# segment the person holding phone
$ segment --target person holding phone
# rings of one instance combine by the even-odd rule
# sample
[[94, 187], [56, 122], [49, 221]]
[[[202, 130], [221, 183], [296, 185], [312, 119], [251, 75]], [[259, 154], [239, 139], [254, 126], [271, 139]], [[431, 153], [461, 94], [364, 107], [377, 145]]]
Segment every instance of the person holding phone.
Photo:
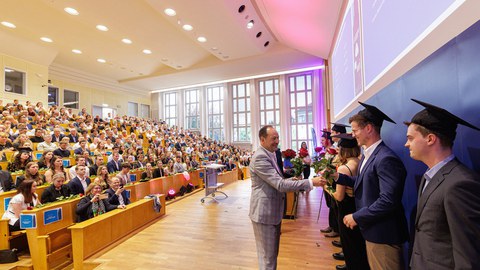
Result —
[[124, 188], [120, 183], [120, 179], [116, 177], [113, 177], [111, 181], [111, 187], [105, 191], [108, 195], [108, 200], [110, 204], [115, 205], [128, 205], [130, 202], [127, 192]]
[[126, 209], [125, 205], [113, 205], [108, 202], [108, 194], [102, 194], [103, 189], [101, 185], [96, 183], [93, 183], [88, 186], [86, 190], [86, 194], [80, 201], [77, 206], [76, 213], [78, 218], [78, 222], [81, 222], [115, 209]]

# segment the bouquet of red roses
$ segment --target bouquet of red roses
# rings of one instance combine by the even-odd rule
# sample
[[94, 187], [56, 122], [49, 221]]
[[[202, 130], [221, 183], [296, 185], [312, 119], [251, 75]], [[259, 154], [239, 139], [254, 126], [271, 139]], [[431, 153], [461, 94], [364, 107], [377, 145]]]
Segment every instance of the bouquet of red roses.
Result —
[[282, 151], [282, 156], [285, 158], [295, 158], [296, 154], [296, 152], [295, 151], [291, 149], [287, 149], [287, 150]]
[[327, 192], [333, 193], [335, 190], [332, 186], [334, 179], [333, 180], [333, 175], [336, 171], [336, 167], [333, 163], [333, 159], [334, 159], [337, 152], [334, 148], [330, 148], [326, 150], [326, 153], [321, 153], [317, 156], [312, 164], [314, 168], [315, 173], [319, 173], [319, 172], [323, 171], [323, 177], [327, 180], [327, 184], [326, 188]]

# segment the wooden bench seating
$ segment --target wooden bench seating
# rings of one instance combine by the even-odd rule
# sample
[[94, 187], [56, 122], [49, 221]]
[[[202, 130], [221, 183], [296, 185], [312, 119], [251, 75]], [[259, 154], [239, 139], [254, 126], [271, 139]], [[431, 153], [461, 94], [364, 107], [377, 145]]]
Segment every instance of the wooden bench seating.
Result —
[[119, 240], [151, 222], [161, 216], [165, 215], [165, 196], [160, 194], [161, 212], [155, 212], [153, 208], [153, 199], [140, 199], [128, 205], [126, 209], [117, 209], [69, 227], [72, 237], [72, 241], [74, 269], [84, 269], [84, 260]]

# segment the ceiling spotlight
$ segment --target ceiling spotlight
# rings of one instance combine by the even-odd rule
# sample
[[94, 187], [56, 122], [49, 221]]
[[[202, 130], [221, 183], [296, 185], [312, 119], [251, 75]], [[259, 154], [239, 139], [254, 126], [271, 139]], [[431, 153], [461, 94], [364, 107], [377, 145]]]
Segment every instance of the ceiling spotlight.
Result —
[[108, 27], [107, 27], [103, 25], [97, 25], [96, 28], [101, 31], [108, 31], [109, 30]]
[[122, 40], [123, 43], [128, 44], [132, 44], [132, 41], [130, 39], [124, 38]]
[[70, 14], [71, 15], [79, 15], [79, 13], [76, 9], [69, 7], [67, 7], [63, 10], [66, 12]]
[[268, 41], [264, 43], [264, 47], [265, 47], [269, 46], [270, 42]]
[[72, 52], [76, 54], [82, 54], [82, 51], [77, 49], [72, 49]]
[[185, 26], [184, 24], [182, 28], [186, 31], [190, 31], [194, 29], [193, 28], [191, 25], [187, 24], [185, 24]]
[[256, 38], [257, 38], [261, 37], [262, 33], [261, 31], [256, 34]]
[[254, 20], [250, 20], [247, 24], [247, 28], [249, 29], [253, 28], [254, 24]]
[[17, 28], [15, 27], [17, 26], [12, 23], [6, 21], [2, 21], [1, 24], [6, 27], [11, 28]]
[[164, 10], [164, 13], [169, 16], [174, 16], [176, 15], [176, 11], [170, 8], [168, 8]]
[[245, 9], [245, 5], [241, 5], [238, 10], [238, 13], [242, 13]]
[[205, 43], [207, 40], [205, 37], [201, 36], [197, 38], [197, 42], [198, 41], [202, 43]]
[[145, 54], [152, 54], [152, 51], [148, 49], [144, 49], [143, 52]]
[[53, 40], [47, 37], [41, 37], [40, 39], [45, 42], [52, 43], [53, 41]]
[[106, 60], [104, 59], [99, 58], [98, 60], [97, 58], [97, 62], [102, 63], [106, 63]]

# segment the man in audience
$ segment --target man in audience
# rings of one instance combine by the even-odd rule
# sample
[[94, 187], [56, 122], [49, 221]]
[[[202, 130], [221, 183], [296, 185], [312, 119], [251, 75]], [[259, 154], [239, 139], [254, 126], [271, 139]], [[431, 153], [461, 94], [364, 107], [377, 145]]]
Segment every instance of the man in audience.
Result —
[[380, 269], [405, 270], [402, 244], [408, 239], [408, 233], [402, 198], [406, 175], [406, 171], [402, 162], [394, 152], [382, 141], [380, 133], [383, 120], [396, 123], [376, 107], [363, 103], [359, 103], [366, 108], [349, 118], [352, 129], [352, 133], [360, 145], [365, 148], [360, 164], [359, 174], [353, 178], [342, 174], [334, 174], [338, 184], [354, 187], [355, 202], [357, 211], [344, 217], [343, 222], [347, 227], [352, 228], [359, 226], [361, 233], [366, 241], [367, 253], [369, 264], [372, 269]]
[[85, 157], [84, 159], [83, 155], [77, 155], [75, 159], [76, 161], [76, 165], [71, 167], [69, 170], [70, 178], [71, 179], [75, 178], [77, 176], [76, 171], [76, 167], [79, 166], [83, 166], [86, 168], [85, 172], [85, 176], [88, 177], [90, 172], [86, 166], [85, 161]]
[[261, 128], [259, 132], [260, 146], [253, 157], [250, 166], [252, 185], [249, 216], [252, 222], [256, 243], [259, 269], [276, 269], [280, 238], [281, 226], [285, 196], [285, 192], [292, 191], [306, 190], [307, 191], [313, 189], [313, 184], [320, 185], [319, 179], [309, 179], [293, 181], [290, 179], [283, 179], [281, 170], [277, 164], [275, 152], [278, 147], [279, 141], [278, 133], [273, 126], [268, 125]]
[[59, 148], [55, 149], [53, 152], [54, 155], [59, 156], [66, 158], [68, 158], [70, 155], [70, 150], [68, 150], [68, 142], [62, 140], [59, 144]]
[[119, 178], [121, 182], [121, 186], [131, 183], [131, 177], [129, 172], [131, 168], [130, 164], [126, 162], [125, 162], [121, 164], [121, 171], [115, 176]]
[[66, 137], [68, 137], [70, 142], [75, 143], [77, 143], [79, 141], [79, 137], [78, 132], [76, 128], [72, 128], [71, 130], [70, 128], [70, 134]]
[[415, 238], [410, 265], [412, 270], [429, 269], [480, 269], [480, 243], [479, 239], [480, 231], [480, 176], [457, 160], [453, 153], [452, 148], [456, 135], [456, 130], [458, 123], [476, 130], [480, 129], [439, 107], [413, 99], [411, 100], [425, 107], [425, 109], [417, 113], [410, 122], [404, 122], [408, 127], [406, 145], [412, 158], [421, 161], [428, 166], [420, 184], [415, 222]]
[[85, 191], [88, 186], [91, 182], [89, 178], [85, 176], [86, 172], [86, 167], [82, 165], [78, 165], [80, 166], [76, 166], [76, 177], [69, 181], [68, 185], [71, 191], [72, 196], [73, 195], [80, 194], [85, 194]]
[[79, 143], [79, 147], [75, 149], [75, 147], [74, 146], [75, 151], [74, 149], [74, 154], [77, 155], [82, 155], [84, 151], [89, 151], [86, 146], [87, 144], [86, 140], [82, 137], [79, 140], [78, 145]]
[[113, 173], [121, 170], [121, 164], [120, 155], [117, 151], [117, 153], [113, 153], [112, 156], [113, 156], [112, 160], [107, 163], [107, 168], [109, 173]]
[[0, 171], [0, 193], [2, 193], [8, 191], [9, 191], [15, 188], [11, 175], [8, 171], [5, 170], [8, 168], [1, 168]]
[[174, 173], [183, 173], [186, 169], [183, 162], [182, 163], [182, 158], [181, 156], [177, 156], [175, 160], [174, 167]]
[[52, 142], [60, 143], [59, 142], [64, 138], [62, 137], [66, 137], [62, 134], [61, 133], [61, 129], [59, 127], [55, 127], [57, 128], [54, 128], [52, 138]]
[[40, 143], [44, 141], [43, 137], [44, 135], [43, 129], [37, 128], [35, 130], [34, 136], [29, 139], [34, 143]]
[[91, 166], [90, 165], [89, 171], [90, 175], [97, 175], [98, 167], [102, 165], [104, 161], [103, 156], [99, 155], [97, 156], [95, 156], [95, 164]]
[[54, 151], [58, 148], [56, 144], [52, 142], [52, 135], [45, 133], [43, 137], [44, 141], [38, 144], [37, 147], [37, 151]]

